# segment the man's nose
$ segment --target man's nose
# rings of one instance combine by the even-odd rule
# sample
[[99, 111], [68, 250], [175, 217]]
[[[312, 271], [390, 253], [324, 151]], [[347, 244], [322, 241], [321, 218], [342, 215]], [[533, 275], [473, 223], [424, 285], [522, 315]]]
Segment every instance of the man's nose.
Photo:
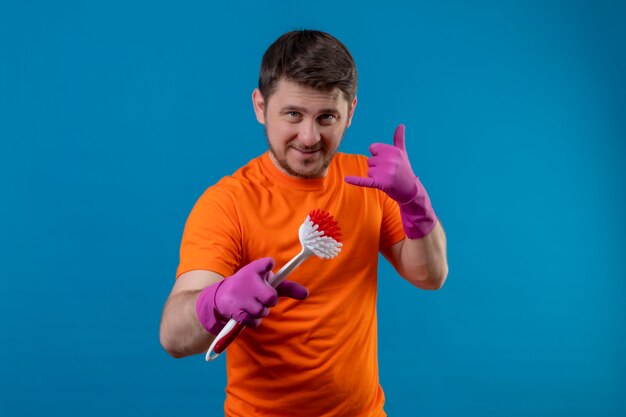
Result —
[[321, 139], [316, 121], [314, 120], [305, 120], [300, 124], [300, 128], [298, 136], [301, 143], [306, 146], [313, 146], [318, 143]]

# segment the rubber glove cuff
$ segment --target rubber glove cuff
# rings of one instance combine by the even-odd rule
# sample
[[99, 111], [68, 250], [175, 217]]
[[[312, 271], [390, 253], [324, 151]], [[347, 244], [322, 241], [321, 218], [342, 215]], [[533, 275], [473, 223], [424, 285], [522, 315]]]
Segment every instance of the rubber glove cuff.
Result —
[[228, 319], [223, 316], [216, 307], [216, 295], [219, 288], [225, 281], [225, 279], [215, 284], [209, 286], [202, 290], [199, 295], [196, 302], [196, 314], [200, 323], [210, 333], [217, 336], [222, 329], [227, 324]]
[[429, 234], [434, 228], [437, 222], [437, 218], [432, 207], [429, 197], [425, 189], [417, 177], [415, 177], [416, 192], [413, 198], [405, 203], [398, 202], [400, 210], [403, 228], [408, 239], [419, 239]]

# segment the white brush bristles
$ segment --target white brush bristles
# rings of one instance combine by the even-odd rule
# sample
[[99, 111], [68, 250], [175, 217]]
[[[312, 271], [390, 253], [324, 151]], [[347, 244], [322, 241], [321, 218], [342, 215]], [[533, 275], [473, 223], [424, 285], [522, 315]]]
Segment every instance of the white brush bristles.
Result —
[[307, 216], [306, 221], [299, 227], [299, 236], [302, 246], [312, 252], [317, 256], [323, 259], [330, 259], [335, 257], [340, 253], [342, 244], [331, 237], [325, 236], [323, 231], [318, 230], [319, 226], [310, 220], [310, 216]]

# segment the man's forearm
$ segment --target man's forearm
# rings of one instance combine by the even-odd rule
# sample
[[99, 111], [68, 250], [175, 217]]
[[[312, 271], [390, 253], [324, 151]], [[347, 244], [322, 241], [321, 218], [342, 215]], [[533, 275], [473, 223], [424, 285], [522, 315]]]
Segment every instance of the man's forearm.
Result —
[[439, 220], [432, 231], [427, 235], [420, 239], [412, 239], [406, 238], [402, 246], [399, 269], [400, 274], [416, 286], [423, 289], [439, 289], [445, 281], [448, 272], [446, 248], [446, 236]]
[[191, 290], [181, 292], [171, 297], [167, 302], [164, 308], [160, 328], [160, 340], [162, 345], [167, 352], [174, 357], [183, 357], [204, 352], [208, 349], [214, 338], [214, 336], [207, 332], [200, 323], [197, 318], [196, 311], [196, 299], [202, 290]]

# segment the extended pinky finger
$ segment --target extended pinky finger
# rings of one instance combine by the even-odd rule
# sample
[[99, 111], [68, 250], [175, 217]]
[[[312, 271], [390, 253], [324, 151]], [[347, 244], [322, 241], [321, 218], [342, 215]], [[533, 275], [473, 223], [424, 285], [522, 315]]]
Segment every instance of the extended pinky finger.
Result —
[[376, 182], [373, 178], [368, 178], [353, 176], [347, 176], [343, 178], [346, 183], [362, 187], [372, 188], [376, 188], [377, 183]]

